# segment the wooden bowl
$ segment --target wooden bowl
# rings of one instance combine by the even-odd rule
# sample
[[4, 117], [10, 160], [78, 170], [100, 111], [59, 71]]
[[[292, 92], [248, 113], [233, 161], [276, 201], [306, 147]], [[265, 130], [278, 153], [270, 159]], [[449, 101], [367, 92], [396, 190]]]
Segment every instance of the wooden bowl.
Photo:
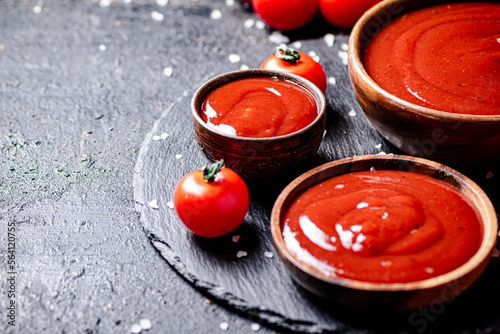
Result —
[[463, 115], [444, 112], [419, 106], [393, 96], [376, 84], [368, 75], [363, 65], [361, 58], [362, 51], [369, 41], [380, 29], [384, 25], [394, 18], [414, 10], [428, 6], [456, 2], [465, 2], [461, 0], [387, 0], [378, 4], [365, 13], [354, 27], [350, 36], [348, 55], [348, 67], [351, 83], [357, 99], [366, 116], [379, 133], [397, 147], [408, 154], [422, 157], [448, 164], [470, 165], [489, 162], [500, 159], [500, 116]]
[[[276, 201], [271, 214], [271, 235], [277, 252], [294, 279], [307, 290], [320, 297], [331, 300], [340, 305], [358, 309], [382, 309], [396, 311], [408, 311], [453, 299], [473, 283], [486, 267], [490, 259], [496, 243], [498, 228], [496, 213], [490, 201], [483, 191], [467, 177], [448, 167], [425, 159], [406, 156], [371, 155], [349, 158], [327, 163], [301, 175], [285, 188]], [[377, 170], [402, 170], [427, 175], [444, 182], [457, 189], [469, 199], [472, 206], [476, 207], [482, 226], [482, 239], [479, 249], [468, 262], [450, 272], [428, 279], [406, 283], [375, 283], [330, 276], [299, 260], [287, 249], [282, 234], [284, 214], [295, 199], [303, 192], [312, 186], [335, 176], [353, 172], [369, 170], [373, 167]]]
[[[249, 69], [230, 72], [215, 77], [203, 84], [195, 93], [191, 102], [192, 115], [195, 139], [206, 156], [212, 160], [224, 159], [226, 166], [236, 171], [239, 175], [248, 180], [268, 180], [304, 163], [316, 154], [322, 140], [326, 124], [326, 103], [324, 95], [313, 83], [298, 76], [283, 72], [258, 69]], [[315, 100], [319, 114], [312, 123], [297, 131], [286, 135], [264, 138], [253, 138], [234, 136], [222, 133], [207, 125], [200, 116], [200, 109], [203, 101], [209, 92], [215, 88], [231, 81], [251, 77], [274, 77], [294, 83], [305, 89]]]

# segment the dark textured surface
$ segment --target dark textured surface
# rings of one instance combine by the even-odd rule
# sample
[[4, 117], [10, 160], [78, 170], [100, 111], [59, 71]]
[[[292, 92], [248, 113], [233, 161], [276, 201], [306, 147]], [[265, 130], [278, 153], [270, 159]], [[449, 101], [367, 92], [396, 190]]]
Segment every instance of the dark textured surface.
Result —
[[[180, 173], [199, 167], [188, 164], [199, 161], [184, 124], [174, 129], [183, 132], [180, 137], [166, 127], [165, 118], [177, 108], [184, 108], [194, 87], [213, 75], [238, 68], [243, 64], [256, 68], [276, 44], [268, 40], [270, 30], [244, 26], [245, 20], [256, 17], [237, 2], [231, 6], [223, 0], [171, 0], [164, 8], [152, 0], [100, 2], [91, 0], [31, 1], [4, 0], [0, 2], [0, 184], [1, 262], [2, 270], [0, 308], [0, 333], [127, 333], [142, 319], [150, 320], [152, 327], [146, 333], [222, 333], [219, 324], [228, 322], [227, 333], [253, 333], [253, 323], [261, 323], [260, 333], [276, 332], [263, 324], [273, 322], [281, 328], [312, 328], [310, 323], [294, 323], [273, 312], [249, 313], [246, 301], [212, 293], [210, 282], [201, 281], [188, 270], [179, 275], [158, 252], [178, 258], [152, 237], [154, 246], [145, 231], [148, 216], [143, 214], [144, 227], [138, 212], [148, 209], [138, 193], [141, 176], [135, 172], [164, 163], [167, 153], [171, 163], [163, 172], [169, 182], [156, 185], [155, 193], [165, 195]], [[337, 78], [337, 85], [329, 88], [327, 98], [331, 104], [330, 130], [335, 132], [340, 141], [328, 148], [328, 158], [392, 150], [366, 122], [357, 107], [348, 86], [347, 72], [338, 55], [348, 36], [338, 36], [334, 46], [328, 47], [321, 36], [333, 27], [325, 27], [318, 22], [295, 34], [291, 40], [300, 39], [304, 51], [316, 50], [329, 75]], [[420, 332], [426, 329], [481, 333], [498, 327], [498, 307], [486, 308], [483, 301], [498, 294], [499, 263], [497, 258], [478, 284], [461, 301], [412, 320], [406, 317], [396, 319], [403, 329]], [[9, 302], [7, 226], [16, 226], [16, 327], [10, 326], [5, 311]], [[368, 323], [360, 321], [358, 316], [333, 309], [330, 313], [343, 314], [338, 329], [358, 334], [386, 328], [385, 319], [367, 315]], [[499, 166], [484, 166], [469, 171], [491, 196], [498, 209]], [[247, 227], [256, 240], [241, 240], [241, 245], [253, 246], [244, 262], [262, 264], [252, 270], [269, 268], [278, 259], [256, 258], [261, 245], [252, 241], [264, 240], [253, 225]], [[209, 244], [185, 236], [202, 254], [208, 265], [215, 260], [220, 271], [234, 263], [233, 248], [225, 256], [228, 266], [221, 266]], [[144, 150], [149, 144], [170, 145], [171, 141], [179, 140], [183, 152], [159, 150], [154, 157]], [[262, 277], [263, 284], [288, 284], [288, 278]], [[246, 290], [253, 282], [234, 277], [235, 284]], [[171, 138], [154, 142], [152, 135], [170, 131]], [[221, 10], [222, 20], [210, 19], [213, 10]], [[239, 54], [242, 61], [231, 63], [229, 54]], [[254, 204], [255, 215], [263, 216], [261, 206]], [[358, 112], [355, 118], [345, 116], [352, 108]], [[271, 311], [270, 299], [263, 299], [262, 304]], [[164, 15], [161, 21], [153, 19], [155, 11]], [[164, 75], [164, 68], [172, 68], [172, 76]], [[183, 261], [187, 269], [195, 262]], [[223, 305], [214, 302], [217, 296]]]

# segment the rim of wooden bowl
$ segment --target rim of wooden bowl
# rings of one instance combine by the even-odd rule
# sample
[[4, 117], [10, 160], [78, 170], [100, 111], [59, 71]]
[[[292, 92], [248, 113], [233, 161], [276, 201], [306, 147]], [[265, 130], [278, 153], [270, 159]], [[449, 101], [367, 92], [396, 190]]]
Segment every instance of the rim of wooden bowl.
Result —
[[[297, 75], [286, 72], [280, 71], [261, 69], [247, 69], [243, 70], [236, 70], [220, 74], [210, 79], [200, 86], [195, 92], [191, 100], [191, 110], [194, 120], [207, 131], [229, 139], [238, 141], [261, 142], [269, 142], [279, 140], [284, 140], [301, 134], [316, 126], [326, 114], [326, 98], [320, 89], [310, 81]], [[226, 83], [239, 79], [251, 78], [252, 77], [276, 77], [293, 83], [298, 85], [309, 93], [315, 100], [318, 112], [317, 117], [308, 125], [294, 132], [287, 134], [278, 136], [258, 138], [230, 135], [219, 131], [211, 127], [201, 119], [199, 108], [204, 99], [210, 91]]]
[[[500, 115], [487, 115], [459, 114], [425, 107], [414, 104], [389, 93], [378, 85], [368, 74], [365, 69], [361, 59], [361, 37], [366, 26], [377, 15], [385, 11], [390, 12], [390, 8], [399, 5], [419, 3], [412, 0], [386, 0], [377, 4], [364, 13], [354, 26], [349, 37], [348, 50], [348, 66], [354, 75], [358, 75], [361, 80], [370, 86], [371, 89], [375, 91], [396, 107], [403, 109], [410, 109], [417, 114], [423, 116], [449, 120], [452, 121], [462, 121], [481, 123], [500, 123]], [[431, 4], [424, 5], [418, 8], [422, 8], [443, 3], [464, 2], [461, 0], [450, 0], [443, 2], [437, 1]], [[404, 11], [393, 16], [398, 17], [406, 12]], [[380, 26], [380, 22], [375, 22]], [[464, 1], [475, 2], [469, 0]]]
[[[429, 289], [449, 283], [472, 272], [484, 262], [489, 260], [496, 244], [498, 229], [497, 217], [492, 203], [482, 189], [466, 176], [451, 168], [436, 162], [426, 159], [402, 155], [365, 155], [328, 162], [303, 174], [290, 183], [279, 195], [273, 207], [271, 215], [271, 233], [273, 242], [281, 258], [289, 262], [299, 270], [319, 280], [329, 284], [357, 290], [372, 291], [411, 291]], [[291, 202], [303, 191], [311, 186], [329, 178], [354, 171], [368, 170], [366, 166], [370, 166], [369, 161], [373, 161], [373, 165], [377, 170], [377, 164], [384, 162], [394, 164], [400, 163], [405, 164], [409, 163], [417, 167], [413, 171], [419, 173], [419, 168], [443, 174], [452, 178], [447, 181], [440, 179], [457, 189], [468, 198], [479, 216], [482, 228], [482, 239], [479, 249], [467, 262], [452, 271], [424, 280], [400, 283], [377, 283], [330, 276], [319, 271], [298, 260], [286, 247], [282, 234], [282, 218]], [[329, 173], [327, 172], [335, 169], [339, 169], [346, 166], [345, 171]], [[382, 171], [385, 168], [378, 166]], [[429, 176], [436, 178], [434, 174]], [[364, 167], [359, 169], [355, 166]]]

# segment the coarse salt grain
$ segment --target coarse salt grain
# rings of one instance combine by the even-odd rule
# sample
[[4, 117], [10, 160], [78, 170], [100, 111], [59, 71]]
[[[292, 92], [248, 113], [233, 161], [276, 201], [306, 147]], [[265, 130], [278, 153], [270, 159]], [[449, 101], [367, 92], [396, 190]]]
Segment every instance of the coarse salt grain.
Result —
[[165, 139], [164, 140], [168, 138], [169, 135], [166, 133], [162, 133], [161, 135], [161, 139]]
[[101, 7], [106, 8], [104, 7], [109, 7], [111, 4], [111, 0], [100, 0], [99, 5]]
[[252, 331], [259, 331], [260, 329], [260, 324], [256, 323], [252, 323], [251, 326]]
[[335, 39], [335, 35], [330, 33], [324, 36], [324, 40], [328, 47], [332, 47], [334, 45]]
[[250, 28], [254, 26], [255, 24], [255, 20], [250, 18], [244, 21], [244, 27], [246, 28]]
[[357, 114], [355, 110], [353, 109], [351, 109], [348, 114], [350, 117], [356, 117]]
[[237, 252], [236, 256], [237, 258], [241, 258], [246, 256], [249, 254], [246, 251], [242, 250], [241, 250]]
[[240, 237], [240, 235], [235, 235], [233, 236], [232, 237], [232, 242], [237, 243], [239, 241]]
[[493, 171], [489, 171], [486, 175], [487, 180], [488, 179], [493, 177], [494, 175]]
[[101, 51], [105, 51], [106, 49], [106, 45], [102, 44], [100, 44], [98, 48], [100, 52]]
[[171, 67], [165, 67], [163, 70], [163, 74], [168, 77], [171, 77], [173, 73], [173, 68]]
[[328, 79], [328, 83], [334, 85], [336, 84], [336, 78], [334, 77], [329, 77]]
[[378, 144], [374, 146], [376, 147], [374, 148], [380, 149], [382, 146], [382, 144]]
[[346, 65], [348, 64], [348, 53], [345, 51], [338, 51], [338, 55], [341, 59], [343, 64]]
[[177, 154], [176, 153], [175, 158], [179, 160], [180, 159], [183, 157], [182, 154]]
[[266, 25], [263, 21], [259, 20], [258, 19], [255, 23], [255, 27], [260, 30], [264, 29], [266, 26]]
[[174, 209], [174, 203], [172, 201], [168, 201], [170, 202], [167, 202], [167, 207], [171, 209]]
[[155, 209], [159, 209], [158, 203], [156, 199], [154, 199], [152, 200], [147, 204], [152, 208]]
[[156, 21], [163, 21], [164, 19], [164, 15], [161, 13], [157, 11], [152, 11], [151, 14], [151, 18]]
[[155, 141], [157, 141], [161, 139], [161, 136], [157, 135], [155, 135], [151, 138]]
[[167, 6], [169, 0], [156, 0], [156, 4], [163, 7], [166, 6]]
[[243, 63], [240, 67], [241, 70], [245, 70], [249, 69], [249, 66], [244, 64]]
[[141, 319], [139, 323], [142, 329], [146, 330], [151, 329], [152, 325], [150, 320], [148, 319]]
[[229, 328], [229, 324], [226, 322], [222, 322], [219, 326], [221, 330], [225, 331]]
[[210, 18], [213, 20], [218, 20], [222, 18], [222, 12], [220, 10], [216, 9], [212, 10], [212, 11], [210, 15]]
[[302, 42], [300, 41], [297, 41], [293, 42], [290, 46], [295, 49], [299, 49], [302, 48]]
[[228, 60], [232, 63], [237, 63], [241, 61], [241, 56], [237, 54], [231, 54], [228, 56]]
[[39, 5], [35, 5], [33, 8], [33, 13], [37, 14], [41, 13], [43, 8], [42, 6], [38, 4]]
[[289, 39], [288, 37], [283, 35], [280, 31], [274, 30], [268, 37], [268, 41], [277, 45], [282, 44], [288, 44], [290, 40]]
[[273, 258], [274, 256], [274, 254], [272, 252], [268, 251], [267, 250], [264, 254], [265, 257], [268, 258]]
[[234, 0], [225, 0], [225, 5], [229, 7], [234, 6], [235, 2]]
[[130, 329], [130, 332], [134, 334], [138, 334], [141, 333], [142, 329], [142, 327], [138, 324], [133, 324]]

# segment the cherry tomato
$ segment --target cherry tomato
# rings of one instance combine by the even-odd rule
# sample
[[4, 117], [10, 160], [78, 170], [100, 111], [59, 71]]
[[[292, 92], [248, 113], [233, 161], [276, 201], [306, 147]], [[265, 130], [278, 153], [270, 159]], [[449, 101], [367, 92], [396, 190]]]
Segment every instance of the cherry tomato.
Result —
[[221, 236], [234, 230], [244, 220], [249, 204], [249, 194], [245, 182], [233, 170], [224, 167], [222, 160], [200, 170], [191, 172], [187, 174], [179, 181], [174, 190], [173, 197], [174, 209], [182, 223], [195, 235], [209, 238]]
[[345, 28], [352, 28], [361, 16], [369, 9], [376, 4], [380, 2], [380, 0], [319, 0], [319, 7], [321, 13], [328, 22], [334, 25]]
[[318, 6], [318, 0], [252, 0], [252, 7], [259, 18], [272, 28], [280, 30], [291, 30], [299, 28], [309, 22], [316, 13]]
[[298, 75], [312, 82], [324, 93], [325, 93], [327, 85], [327, 80], [325, 72], [321, 64], [316, 61], [307, 54], [287, 48], [277, 48], [275, 53], [266, 59], [260, 66], [261, 69], [279, 70]]

